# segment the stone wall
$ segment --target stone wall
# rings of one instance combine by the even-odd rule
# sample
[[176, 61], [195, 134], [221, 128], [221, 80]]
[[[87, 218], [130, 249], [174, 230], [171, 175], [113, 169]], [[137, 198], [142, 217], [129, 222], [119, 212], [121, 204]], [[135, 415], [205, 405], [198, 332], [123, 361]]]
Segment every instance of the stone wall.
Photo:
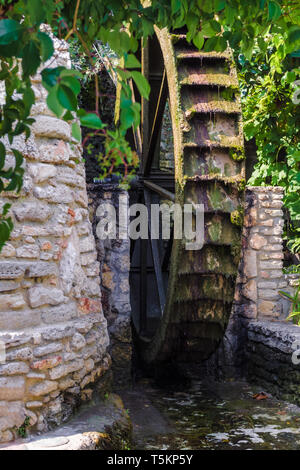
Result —
[[268, 321], [251, 321], [248, 325], [248, 340], [246, 344], [247, 376], [249, 380], [259, 384], [264, 391], [285, 400], [293, 402], [300, 406], [300, 328], [290, 323], [279, 321], [272, 322]]
[[[107, 352], [108, 342], [107, 323], [102, 310], [99, 280], [99, 268], [92, 229], [89, 219], [84, 166], [81, 162], [81, 147], [71, 139], [70, 124], [56, 118], [48, 109], [45, 102], [46, 93], [41, 84], [40, 76], [36, 76], [33, 81], [37, 101], [33, 109], [33, 116], [36, 120], [32, 127], [32, 136], [26, 142], [21, 138], [16, 138], [13, 145], [24, 154], [25, 175], [23, 188], [19, 194], [3, 193], [1, 203], [12, 202], [11, 214], [14, 220], [14, 229], [10, 239], [0, 255], [0, 340], [3, 347], [0, 368], [0, 441], [10, 441], [28, 416], [34, 429], [41, 431], [66, 419], [80, 400], [90, 398], [93, 384], [101, 377], [100, 384], [104, 383], [111, 360]], [[56, 59], [51, 61], [51, 66], [69, 65], [69, 55], [64, 43], [56, 41]], [[9, 155], [8, 166], [14, 157]]]
[[[282, 272], [283, 260], [282, 233], [284, 224], [282, 206], [283, 189], [279, 187], [246, 187], [246, 201], [243, 240], [243, 251], [237, 286], [236, 304], [241, 306], [240, 313], [250, 319], [279, 318], [281, 311], [279, 290], [287, 286]], [[241, 310], [245, 304], [244, 312]]]
[[101, 203], [110, 203], [115, 207], [117, 216], [117, 230], [119, 226], [118, 221], [119, 198], [120, 196], [125, 204], [128, 197], [128, 193], [120, 189], [117, 184], [106, 183], [88, 184], [89, 207], [91, 220], [93, 220], [93, 226], [98, 256], [98, 261], [100, 262], [102, 301], [103, 311], [108, 323], [108, 329], [110, 337], [110, 341], [109, 352], [112, 358], [112, 367], [115, 387], [127, 386], [131, 380], [132, 345], [131, 326], [131, 311], [129, 291], [130, 247], [130, 239], [125, 240], [117, 238], [114, 240], [101, 240], [97, 237], [96, 228], [99, 218], [96, 214], [97, 208]]
[[283, 190], [279, 187], [252, 187], [248, 186], [245, 193], [245, 203], [244, 224], [242, 238], [242, 249], [233, 307], [228, 327], [219, 349], [206, 364], [205, 369], [210, 372], [217, 370], [220, 375], [228, 376], [245, 374], [247, 369], [246, 347], [249, 322], [261, 320], [273, 321], [282, 317], [290, 305], [286, 305], [278, 292], [281, 289], [286, 289], [287, 281], [282, 271], [283, 259], [282, 232], [284, 223], [283, 219], [282, 204]]

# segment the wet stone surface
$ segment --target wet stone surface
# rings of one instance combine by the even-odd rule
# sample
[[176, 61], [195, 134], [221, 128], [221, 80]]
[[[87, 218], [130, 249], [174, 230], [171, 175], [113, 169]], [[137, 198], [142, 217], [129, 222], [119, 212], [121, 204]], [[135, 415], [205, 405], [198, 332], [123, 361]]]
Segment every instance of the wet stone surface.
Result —
[[194, 379], [188, 389], [173, 391], [159, 389], [149, 382], [144, 380], [138, 383], [132, 391], [122, 392], [123, 401], [133, 423], [134, 435], [134, 449], [190, 450], [203, 449], [211, 450], [216, 449], [224, 450], [228, 449], [271, 450], [295, 450], [300, 448], [300, 407], [276, 400], [269, 395], [266, 399], [258, 400], [252, 396], [263, 391], [258, 388], [250, 385], [245, 382], [201, 382]]

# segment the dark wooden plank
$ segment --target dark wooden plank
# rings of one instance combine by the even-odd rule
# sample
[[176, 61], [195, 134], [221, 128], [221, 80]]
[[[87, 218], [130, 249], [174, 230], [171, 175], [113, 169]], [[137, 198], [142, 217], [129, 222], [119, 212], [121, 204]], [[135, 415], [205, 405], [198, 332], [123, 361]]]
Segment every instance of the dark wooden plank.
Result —
[[144, 175], [149, 174], [154, 156], [158, 138], [159, 136], [162, 123], [165, 106], [168, 94], [168, 87], [166, 75], [165, 70], [164, 72], [161, 84], [155, 115], [152, 127], [149, 145], [148, 148], [143, 157], [143, 171]]
[[171, 254], [172, 250], [173, 242], [174, 230], [174, 226], [172, 226], [171, 232], [170, 239], [168, 242], [167, 248], [166, 248], [163, 259], [162, 264], [162, 270], [163, 272], [168, 270], [168, 267]]
[[[142, 151], [142, 140], [140, 126], [137, 126], [136, 130], [132, 125], [132, 131], [134, 139], [136, 152], [141, 159]], [[132, 100], [135, 104], [136, 101], [133, 83], [131, 79], [129, 82], [129, 83], [132, 93]]]
[[139, 240], [140, 244], [140, 300], [140, 329], [139, 333], [142, 335], [146, 335], [147, 331], [147, 258], [148, 240], [142, 239]]
[[157, 193], [163, 197], [174, 202], [175, 202], [175, 194], [152, 182], [153, 181], [144, 180], [144, 186], [145, 186], [153, 191]]
[[159, 246], [158, 244], [159, 240], [151, 238], [151, 216], [150, 218], [151, 210], [151, 199], [149, 191], [145, 189], [144, 193], [145, 201], [148, 211], [148, 222], [150, 241], [153, 261], [158, 291], [159, 299], [159, 303], [162, 317], [166, 299], [165, 290], [164, 285], [159, 252]]

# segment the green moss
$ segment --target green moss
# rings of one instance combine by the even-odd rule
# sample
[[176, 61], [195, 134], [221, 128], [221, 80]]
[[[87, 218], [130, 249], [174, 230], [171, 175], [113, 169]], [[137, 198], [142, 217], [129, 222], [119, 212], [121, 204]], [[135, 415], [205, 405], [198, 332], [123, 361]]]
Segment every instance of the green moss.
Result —
[[231, 211], [230, 217], [231, 223], [234, 225], [241, 227], [243, 226], [244, 211], [242, 207], [240, 206], [238, 209], [232, 212]]
[[211, 240], [211, 241], [216, 242], [217, 242], [221, 239], [222, 231], [222, 224], [220, 220], [214, 221], [212, 220], [210, 225], [208, 228], [208, 233]]
[[230, 156], [233, 160], [240, 161], [245, 159], [245, 152], [243, 147], [238, 147], [236, 148], [231, 148], [229, 152]]

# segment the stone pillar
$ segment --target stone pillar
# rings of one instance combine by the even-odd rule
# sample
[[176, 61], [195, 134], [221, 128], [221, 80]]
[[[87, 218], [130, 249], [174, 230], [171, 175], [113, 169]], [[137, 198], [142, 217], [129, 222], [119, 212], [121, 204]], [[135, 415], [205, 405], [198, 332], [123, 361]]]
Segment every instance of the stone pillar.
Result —
[[109, 352], [112, 358], [112, 367], [115, 387], [126, 386], [131, 382], [132, 352], [131, 311], [129, 289], [130, 249], [130, 239], [120, 239], [117, 232], [117, 238], [113, 240], [99, 240], [96, 234], [96, 228], [99, 218], [96, 214], [97, 207], [103, 203], [107, 203], [112, 204], [115, 208], [117, 217], [117, 231], [119, 226], [119, 202], [128, 200], [128, 193], [119, 188], [118, 184], [104, 183], [100, 183], [88, 185], [88, 190], [90, 211], [93, 222], [94, 233], [96, 238], [96, 244], [101, 270], [101, 286], [103, 311], [108, 323], [108, 329], [110, 337], [110, 341]]
[[[66, 419], [80, 400], [90, 398], [93, 385], [110, 368], [110, 357], [107, 352], [108, 340], [107, 323], [102, 311], [99, 275], [99, 266], [91, 224], [89, 218], [84, 166], [82, 162], [80, 145], [72, 140], [69, 123], [56, 118], [48, 109], [45, 102], [46, 94], [39, 75], [33, 79], [36, 102], [33, 108], [34, 122], [30, 139], [16, 138], [12, 145], [23, 153], [25, 170], [23, 190], [18, 194], [9, 193], [1, 194], [1, 203], [12, 202], [11, 214], [14, 222], [14, 229], [10, 239], [0, 254], [0, 344], [1, 348], [0, 383], [0, 441], [12, 440], [18, 428], [29, 420], [29, 425], [40, 431], [46, 430], [50, 424], [57, 424]], [[56, 59], [51, 59], [51, 67], [70, 64], [67, 46], [62, 41], [55, 41]], [[11, 153], [8, 160], [14, 160]]]
[[243, 237], [243, 250], [239, 281], [240, 285], [239, 293], [245, 300], [247, 318], [268, 319], [278, 318], [281, 313], [281, 307], [279, 290], [287, 285], [282, 272], [283, 261], [282, 234], [284, 224], [282, 206], [283, 189], [279, 187], [247, 187], [246, 191], [245, 226]]

